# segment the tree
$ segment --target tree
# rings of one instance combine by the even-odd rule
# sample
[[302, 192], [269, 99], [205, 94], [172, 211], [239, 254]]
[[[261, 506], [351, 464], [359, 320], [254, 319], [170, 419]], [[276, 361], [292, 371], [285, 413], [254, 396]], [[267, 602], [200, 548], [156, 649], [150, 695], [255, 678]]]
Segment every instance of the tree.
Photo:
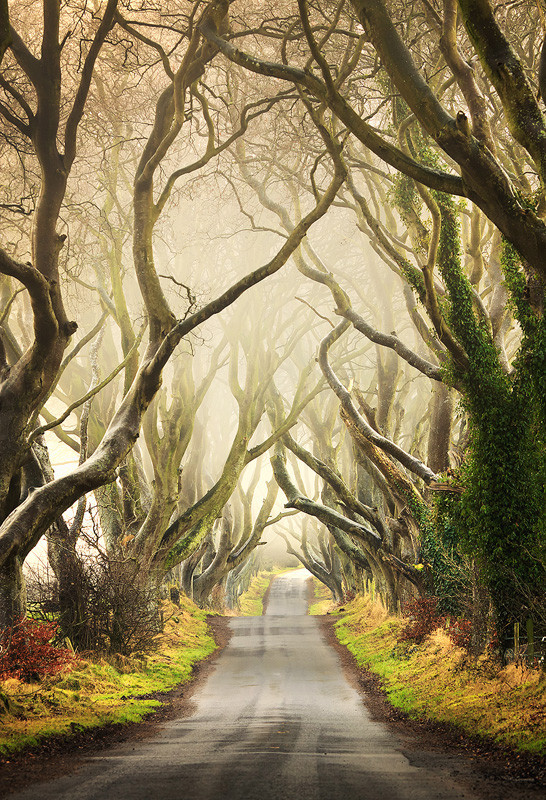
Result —
[[[56, 227], [69, 171], [76, 157], [77, 134], [97, 57], [115, 21], [116, 3], [110, 0], [90, 44], [72, 106], [64, 125], [64, 152], [57, 150], [61, 114], [67, 107], [61, 100], [61, 76], [60, 5], [52, 0], [45, 0], [43, 37], [40, 60], [33, 55], [16, 31], [12, 31], [12, 54], [36, 93], [37, 113], [13, 83], [5, 83], [3, 88], [19, 106], [24, 120], [4, 105], [2, 111], [19, 133], [30, 137], [43, 172], [34, 230], [32, 267], [1, 252], [1, 272], [22, 282], [31, 300], [34, 323], [34, 342], [13, 365], [3, 355], [2, 410], [2, 430], [7, 432], [0, 484], [4, 513], [0, 528], [1, 624], [10, 625], [25, 609], [21, 563], [54, 521], [80, 497], [117, 479], [118, 470], [131, 451], [139, 435], [142, 418], [160, 387], [162, 371], [180, 341], [198, 326], [226, 308], [251, 287], [278, 271], [301, 242], [310, 226], [326, 212], [344, 178], [343, 168], [337, 163], [334, 178], [291, 235], [268, 263], [239, 279], [216, 298], [183, 319], [177, 320], [162, 292], [150, 250], [150, 220], [159, 213], [152, 194], [154, 173], [184, 124], [184, 102], [191, 85], [217, 51], [203, 40], [199, 27], [190, 28], [184, 40], [188, 46], [167, 88], [161, 96], [152, 133], [145, 147], [137, 172], [135, 208], [138, 222], [135, 247], [135, 267], [148, 320], [149, 340], [139, 367], [94, 452], [66, 476], [47, 482], [21, 500], [19, 489], [20, 471], [29, 455], [27, 436], [32, 433], [33, 421], [54, 384], [65, 348], [76, 326], [66, 319], [58, 273], [58, 257], [64, 237], [57, 235]], [[228, 5], [220, 1], [207, 4], [203, 12], [215, 29], [221, 29]]]
[[[106, 5], [100, 21], [86, 17], [64, 38], [59, 4], [43, 0], [48, 10], [38, 59], [15, 31], [6, 56], [0, 107], [25, 174], [13, 180], [26, 189], [2, 203], [0, 213], [10, 216], [14, 255], [2, 254], [2, 408], [10, 432], [0, 485], [0, 546], [10, 618], [20, 606], [20, 565], [29, 549], [57, 519], [51, 542], [75, 535], [63, 528], [58, 516], [87, 491], [95, 490], [110, 539], [158, 575], [189, 555], [185, 570], [204, 597], [215, 579], [221, 581], [244, 539], [225, 509], [246, 464], [274, 446], [272, 470], [289, 504], [326, 524], [337, 554], [384, 581], [392, 605], [409, 584], [423, 592], [427, 582], [419, 561], [441, 551], [447, 531], [474, 560], [474, 589], [487, 586], [503, 634], [511, 617], [524, 615], [539, 602], [544, 578], [545, 375], [544, 268], [544, 119], [532, 86], [542, 43], [525, 7], [493, 8], [487, 0], [424, 0], [387, 6], [382, 0], [288, 2], [273, 13], [256, 3], [228, 17], [228, 4], [217, 0], [176, 15], [167, 26], [148, 9]], [[269, 346], [253, 342], [264, 367], [263, 393], [249, 357], [242, 386], [232, 381], [240, 425], [226, 462], [203, 495], [177, 479], [195, 415], [215, 363], [194, 389], [191, 369], [165, 367], [181, 339], [283, 265], [292, 254], [301, 277], [302, 299], [324, 328], [317, 340], [319, 378], [331, 391], [327, 425], [340, 441], [327, 443], [310, 407], [303, 415], [306, 366], [300, 362], [301, 379], [273, 386]], [[233, 282], [216, 301], [198, 303], [194, 287], [162, 266], [169, 233], [164, 216], [183, 181], [221, 180], [238, 203], [254, 237], [280, 237], [281, 246], [263, 268]], [[131, 105], [116, 93], [114, 100], [132, 119], [123, 129], [112, 121], [112, 146], [101, 160], [101, 195], [92, 214], [68, 212], [69, 174], [86, 186], [97, 162], [83, 145], [76, 159], [76, 134], [93, 133], [83, 114], [86, 104], [110, 98], [109, 73], [130, 80], [119, 52], [138, 76]], [[101, 319], [86, 319], [84, 341], [102, 347], [108, 378], [87, 377], [75, 358], [60, 377], [71, 332], [59, 256], [62, 250], [67, 276], [101, 302]], [[68, 409], [79, 406], [80, 436], [55, 427], [68, 445], [79, 451], [80, 465], [67, 477], [50, 481], [37, 416], [53, 425], [59, 396]], [[126, 299], [135, 276], [148, 325], [146, 350], [138, 366], [138, 336]], [[78, 263], [57, 232], [60, 213], [83, 233]], [[72, 85], [60, 61], [75, 59], [77, 38], [86, 42], [79, 81]], [[353, 343], [378, 365], [365, 388]], [[146, 123], [150, 101], [145, 74], [162, 83], [151, 126]], [[332, 235], [305, 239], [306, 231], [328, 211]], [[98, 241], [107, 267], [88, 268], [88, 242]], [[297, 477], [298, 462], [320, 478], [320, 495]], [[129, 210], [134, 214], [131, 267], [126, 259], [127, 234], [107, 230], [130, 227]], [[144, 428], [147, 445], [133, 450], [145, 409], [154, 404]], [[338, 223], [355, 244], [334, 252]], [[33, 247], [25, 244], [37, 186]], [[25, 319], [34, 320], [34, 343], [27, 335]], [[357, 273], [358, 251], [371, 267]], [[270, 433], [259, 421], [267, 405]], [[255, 432], [263, 438], [255, 447], [245, 440]], [[232, 372], [239, 356], [231, 339]], [[25, 12], [15, 6], [14, 29]], [[176, 376], [184, 382], [179, 393], [170, 380]], [[452, 411], [458, 393], [464, 413]], [[104, 394], [87, 407], [100, 385]], [[329, 320], [332, 300], [338, 324]], [[123, 369], [123, 388], [113, 379]], [[380, 312], [376, 297], [388, 300]]]
[[[266, 61], [239, 48], [227, 36], [219, 37], [205, 21], [202, 31], [231, 61], [253, 72], [294, 83], [315, 107], [328, 107], [346, 130], [379, 159], [415, 182], [433, 226], [427, 261], [416, 271], [413, 264], [404, 264], [405, 276], [421, 301], [446, 352], [447, 380], [457, 386], [463, 395], [471, 430], [470, 450], [462, 475], [465, 491], [455, 510], [461, 538], [478, 559], [497, 612], [502, 632], [513, 614], [524, 614], [528, 603], [511, 576], [524, 576], [530, 594], [541, 592], [540, 560], [544, 547], [544, 368], [540, 355], [544, 350], [544, 249], [546, 226], [543, 217], [545, 123], [522, 62], [509, 43], [504, 11], [495, 16], [489, 0], [460, 0], [458, 10], [468, 38], [457, 31], [457, 5], [446, 1], [442, 14], [433, 3], [425, 2], [426, 17], [412, 15], [404, 3], [390, 11], [381, 0], [353, 0], [341, 26], [342, 3], [334, 13], [299, 0], [298, 11], [285, 26], [281, 58]], [[511, 359], [509, 370], [490, 326], [483, 318], [481, 305], [463, 268], [457, 205], [453, 197], [465, 197], [489, 219], [503, 238], [501, 262], [505, 280], [523, 336], [517, 357]], [[372, 61], [374, 52], [380, 60], [381, 72], [374, 86], [390, 87], [384, 101], [391, 113], [384, 116], [356, 90], [355, 75]], [[442, 58], [442, 77], [458, 89], [447, 108], [424, 74], [428, 54]], [[491, 114], [499, 111], [505, 124], [502, 149], [491, 134]], [[345, 40], [347, 56], [339, 69], [335, 54], [339, 39]], [[386, 127], [394, 121], [398, 128], [401, 147], [391, 143]], [[514, 174], [506, 170], [506, 151], [517, 165]], [[440, 275], [445, 295], [439, 300], [435, 276]], [[407, 46], [415, 32], [421, 45]], [[364, 118], [372, 113], [378, 122], [374, 127]], [[363, 33], [355, 35], [355, 19]]]
[[286, 544], [287, 553], [296, 557], [305, 568], [329, 589], [335, 602], [343, 602], [343, 578], [340, 559], [335, 547], [333, 538], [324, 528], [318, 532], [316, 547], [311, 546], [308, 542], [307, 520], [304, 519], [301, 536], [299, 540], [299, 549], [295, 549], [296, 545], [284, 534], [280, 533]]

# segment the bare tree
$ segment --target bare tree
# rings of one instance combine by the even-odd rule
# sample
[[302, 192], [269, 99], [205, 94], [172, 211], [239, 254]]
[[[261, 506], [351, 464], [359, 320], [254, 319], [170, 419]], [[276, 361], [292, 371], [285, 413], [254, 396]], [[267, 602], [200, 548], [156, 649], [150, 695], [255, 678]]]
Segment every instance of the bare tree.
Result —
[[[475, 553], [504, 630], [517, 598], [523, 614], [528, 601], [506, 577], [515, 569], [526, 576], [536, 593], [541, 589], [535, 561], [524, 554], [538, 551], [543, 515], [541, 482], [544, 469], [543, 433], [544, 421], [544, 367], [537, 357], [544, 343], [544, 248], [546, 229], [543, 217], [545, 121], [532, 86], [528, 53], [537, 54], [542, 45], [516, 51], [504, 8], [496, 14], [489, 0], [465, 0], [444, 3], [442, 12], [433, 3], [424, 3], [425, 16], [415, 16], [405, 2], [389, 8], [380, 0], [356, 0], [333, 11], [299, 0], [297, 9], [277, 39], [277, 60], [265, 60], [204, 25], [203, 32], [231, 61], [250, 71], [298, 86], [310, 114], [318, 115], [328, 106], [344, 129], [365, 148], [359, 164], [381, 175], [385, 165], [405, 175], [405, 199], [417, 191], [431, 230], [429, 238], [411, 197], [402, 209], [424, 256], [417, 268], [374, 220], [353, 192], [365, 222], [382, 239], [380, 246], [403, 275], [428, 313], [448, 367], [448, 380], [462, 392], [472, 429], [460, 505], [460, 534], [464, 546]], [[495, 256], [496, 231], [501, 235], [500, 266], [524, 338], [512, 340], [512, 356], [507, 359], [502, 340], [505, 333], [501, 294], [490, 305], [492, 317], [484, 313], [483, 298], [476, 288], [486, 269], [477, 244], [485, 233], [492, 241], [491, 253]], [[470, 259], [466, 265], [462, 256], [459, 211], [453, 197], [465, 197], [475, 205], [470, 214]], [[377, 62], [390, 91], [382, 91], [383, 100], [370, 102], [356, 87], [355, 75], [363, 76], [361, 85], [380, 87], [374, 72]], [[358, 420], [348, 403], [344, 413], [355, 431], [369, 428]], [[431, 57], [441, 65], [437, 80], [427, 80], [427, 65]], [[397, 337], [381, 337], [386, 345], [409, 357]], [[527, 15], [509, 18], [530, 35]], [[399, 142], [394, 143], [387, 128], [395, 122]], [[263, 25], [270, 52], [276, 46]], [[439, 376], [436, 365], [432, 368], [420, 361], [420, 366]], [[345, 43], [345, 58], [340, 60], [340, 40]], [[245, 37], [244, 22], [235, 35]], [[421, 476], [429, 481], [435, 478], [425, 470]], [[501, 119], [493, 136], [492, 120]], [[465, 29], [456, 26], [458, 13]], [[344, 14], [345, 28], [337, 24]], [[366, 335], [376, 336], [368, 325]]]
[[[19, 494], [13, 482], [18, 480], [22, 453], [28, 454], [27, 427], [54, 382], [66, 343], [76, 327], [66, 319], [57, 272], [58, 256], [62, 240], [55, 228], [69, 168], [76, 157], [76, 137], [97, 56], [113, 24], [116, 7], [114, 0], [108, 3], [84, 63], [82, 75], [64, 131], [65, 151], [61, 154], [57, 149], [60, 100], [59, 74], [61, 49], [59, 39], [60, 5], [46, 0], [41, 60], [34, 57], [14, 30], [11, 51], [36, 91], [38, 112], [34, 113], [19, 91], [10, 86], [6, 90], [19, 103], [26, 121], [6, 110], [10, 122], [21, 132], [30, 135], [43, 168], [44, 178], [34, 229], [34, 266], [29, 266], [2, 253], [1, 271], [22, 282], [30, 296], [33, 310], [35, 341], [15, 365], [5, 365], [2, 388], [5, 429], [9, 431], [2, 468], [4, 520], [0, 528], [2, 592], [2, 624], [9, 624], [24, 612], [24, 595], [21, 566], [26, 556], [58, 516], [86, 493], [115, 480], [117, 472], [137, 440], [143, 415], [159, 388], [162, 371], [180, 340], [202, 323], [234, 302], [242, 293], [279, 270], [301, 242], [310, 226], [326, 212], [345, 176], [341, 165], [336, 165], [335, 177], [299, 226], [269, 262], [240, 279], [218, 297], [184, 319], [177, 320], [164, 297], [150, 254], [150, 228], [142, 214], [157, 213], [151, 192], [154, 173], [184, 123], [184, 100], [190, 85], [216, 52], [201, 37], [200, 28], [190, 29], [187, 50], [162, 97], [152, 134], [141, 159], [137, 177], [137, 228], [135, 250], [135, 267], [148, 317], [149, 343], [133, 382], [117, 408], [102, 439], [92, 454], [68, 475], [39, 487], [18, 505]], [[220, 29], [228, 8], [224, 2], [211, 2], [203, 11], [215, 29]]]

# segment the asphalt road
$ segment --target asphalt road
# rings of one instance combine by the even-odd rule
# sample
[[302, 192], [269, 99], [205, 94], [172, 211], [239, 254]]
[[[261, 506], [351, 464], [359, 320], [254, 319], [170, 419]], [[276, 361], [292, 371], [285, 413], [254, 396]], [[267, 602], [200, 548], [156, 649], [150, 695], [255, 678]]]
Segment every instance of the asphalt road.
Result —
[[155, 737], [142, 742], [130, 742], [88, 757], [75, 773], [49, 782], [35, 785], [11, 797], [23, 800], [274, 800], [458, 800], [473, 800], [474, 794], [453, 781], [447, 769], [413, 767], [401, 751], [401, 745], [382, 724], [371, 720], [357, 691], [347, 682], [335, 651], [323, 640], [317, 620], [306, 615], [305, 570], [278, 577], [272, 585], [266, 616], [231, 620], [232, 640], [220, 654], [214, 672], [194, 697], [196, 708], [192, 716], [165, 723]]

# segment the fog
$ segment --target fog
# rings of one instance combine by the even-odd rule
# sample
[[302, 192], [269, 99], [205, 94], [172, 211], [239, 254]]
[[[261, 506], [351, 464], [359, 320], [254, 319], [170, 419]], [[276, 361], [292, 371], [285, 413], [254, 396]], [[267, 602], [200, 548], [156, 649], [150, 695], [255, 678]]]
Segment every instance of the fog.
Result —
[[[350, 8], [340, 10], [340, 28], [330, 27], [321, 45], [340, 87], [330, 86], [326, 66], [303, 35], [289, 35], [292, 8], [262, 27], [266, 10], [258, 2], [233, 14], [229, 29], [257, 59], [269, 58], [278, 65], [245, 69], [234, 52], [220, 53], [215, 3], [207, 6], [199, 28], [175, 6], [127, 4], [117, 14], [97, 2], [95, 18], [77, 1], [61, 8], [58, 35], [65, 45], [51, 69], [61, 82], [35, 76], [31, 54], [41, 52], [41, 22], [32, 3], [14, 2], [11, 21], [27, 36], [5, 55], [0, 154], [7, 179], [1, 190], [0, 220], [7, 263], [1, 276], [3, 361], [7, 375], [34, 358], [41, 362], [17, 396], [20, 409], [8, 422], [4, 515], [23, 513], [29, 534], [17, 560], [50, 558], [55, 573], [66, 558], [89, 558], [84, 532], [94, 529], [107, 556], [133, 564], [139, 580], [156, 586], [175, 581], [204, 605], [215, 587], [236, 582], [246, 567], [298, 558], [340, 597], [373, 576], [392, 606], [423, 590], [420, 525], [431, 504], [426, 486], [445, 488], [469, 448], [468, 421], [456, 402], [468, 348], [457, 328], [456, 296], [449, 281], [441, 235], [447, 215], [438, 192], [395, 170], [392, 159], [418, 159], [455, 180], [451, 162], [393, 96], [386, 76], [364, 44]], [[522, 332], [507, 310], [506, 291], [499, 268], [500, 234], [475, 205], [459, 199], [449, 207], [469, 295], [469, 311], [490, 334], [503, 367], [511, 369]], [[48, 492], [47, 511], [32, 512], [32, 492]], [[378, 130], [390, 155], [384, 162], [371, 145]], [[337, 89], [363, 123], [351, 128]], [[299, 67], [292, 84], [281, 70], [288, 62]], [[457, 109], [457, 86], [445, 95], [448, 108]], [[47, 283], [32, 282], [25, 263]], [[316, 88], [320, 71], [328, 91]]]

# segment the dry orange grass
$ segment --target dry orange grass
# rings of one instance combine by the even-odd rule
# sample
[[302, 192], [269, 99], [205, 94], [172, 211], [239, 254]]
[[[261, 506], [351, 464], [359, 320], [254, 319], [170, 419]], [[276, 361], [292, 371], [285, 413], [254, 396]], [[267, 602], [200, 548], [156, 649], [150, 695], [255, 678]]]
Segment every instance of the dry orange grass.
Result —
[[426, 717], [454, 724], [472, 734], [491, 736], [501, 743], [546, 755], [546, 676], [542, 671], [514, 664], [503, 668], [491, 655], [474, 660], [462, 649], [453, 645], [445, 630], [437, 630], [420, 645], [398, 644], [398, 638], [405, 621], [389, 615], [380, 604], [371, 602], [370, 597], [359, 597], [347, 605], [336, 626], [339, 639], [353, 652], [357, 661], [379, 675], [393, 704], [415, 717]]

